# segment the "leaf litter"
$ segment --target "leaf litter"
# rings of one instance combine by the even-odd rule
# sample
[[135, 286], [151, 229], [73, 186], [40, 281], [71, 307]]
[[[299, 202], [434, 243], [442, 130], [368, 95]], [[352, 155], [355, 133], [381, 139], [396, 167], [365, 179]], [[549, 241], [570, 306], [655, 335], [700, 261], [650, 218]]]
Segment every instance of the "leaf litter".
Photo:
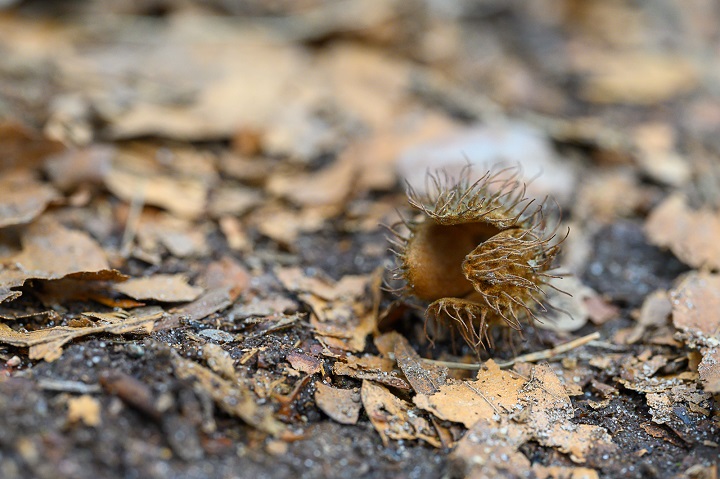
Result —
[[[720, 106], [704, 92], [715, 91], [716, 77], [707, 65], [685, 59], [703, 57], [697, 46], [713, 36], [696, 9], [669, 3], [655, 9], [616, 3], [542, 9], [519, 5], [443, 8], [411, 0], [409, 9], [400, 2], [350, 2], [342, 9], [320, 2], [252, 6], [167, 4], [158, 17], [122, 1], [91, 25], [71, 11], [43, 22], [18, 7], [3, 6], [0, 105], [0, 245], [0, 404], [5, 412], [3, 477], [71, 470], [70, 477], [113, 476], [121, 467], [138, 468], [140, 476], [184, 475], [197, 465], [214, 478], [242, 473], [283, 477], [383, 477], [393, 475], [491, 477], [716, 477], [718, 423], [717, 231], [716, 136]], [[464, 166], [463, 154], [484, 168], [502, 160], [520, 163], [533, 194], [555, 196], [571, 226], [564, 265], [573, 272], [573, 296], [560, 306], [575, 318], [567, 322], [550, 313], [539, 318], [550, 328], [523, 328], [522, 339], [494, 331], [496, 348], [475, 354], [442, 335], [432, 349], [422, 330], [421, 305], [399, 300], [380, 290], [387, 244], [377, 223], [393, 224], [405, 202], [398, 180], [425, 178], [427, 162]], [[682, 15], [673, 53], [657, 26]]]

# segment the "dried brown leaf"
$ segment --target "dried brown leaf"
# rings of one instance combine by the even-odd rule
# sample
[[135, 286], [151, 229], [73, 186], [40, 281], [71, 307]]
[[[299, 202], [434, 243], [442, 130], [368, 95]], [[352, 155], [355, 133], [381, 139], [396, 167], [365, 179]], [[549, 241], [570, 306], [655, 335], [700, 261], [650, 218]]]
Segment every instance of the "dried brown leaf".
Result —
[[68, 409], [67, 418], [70, 423], [82, 422], [87, 426], [93, 427], [99, 425], [101, 421], [100, 413], [101, 409], [100, 404], [98, 400], [89, 395], [86, 394], [81, 396], [68, 399]]
[[349, 357], [344, 361], [336, 361], [333, 367], [334, 374], [348, 376], [358, 379], [363, 379], [370, 380], [403, 390], [410, 391], [411, 387], [399, 374], [395, 367], [395, 362], [391, 360], [369, 355], [359, 357]]
[[478, 371], [478, 380], [453, 382], [441, 387], [439, 392], [431, 395], [418, 394], [414, 399], [418, 407], [431, 412], [440, 418], [462, 423], [471, 429], [476, 422], [499, 424], [511, 418], [522, 424], [522, 435], [537, 441], [542, 445], [556, 447], [562, 452], [567, 453], [574, 462], [583, 463], [589, 450], [595, 447], [614, 448], [610, 437], [604, 429], [598, 426], [578, 425], [571, 422], [574, 414], [571, 402], [563, 384], [548, 365], [533, 366], [529, 380], [513, 372], [501, 370], [493, 360], [486, 362], [486, 369]]
[[448, 368], [441, 366], [428, 364], [414, 351], [405, 337], [398, 335], [395, 344], [394, 350], [396, 362], [412, 386], [416, 393], [428, 395], [436, 393], [445, 383], [448, 372]]
[[299, 175], [295, 174], [286, 176], [274, 175], [270, 179], [266, 189], [273, 195], [285, 198], [301, 207], [333, 206], [341, 210], [345, 201], [350, 195], [357, 178], [358, 164], [351, 159], [340, 159], [321, 171], [314, 173]]
[[222, 410], [231, 415], [240, 418], [248, 424], [260, 430], [277, 437], [285, 431], [285, 426], [273, 417], [271, 409], [258, 404], [255, 396], [249, 387], [239, 381], [230, 381], [225, 379], [203, 366], [190, 360], [185, 359], [173, 352], [172, 359], [176, 376], [180, 379], [194, 379], [202, 389], [203, 388]]
[[198, 298], [203, 291], [202, 288], [190, 286], [186, 277], [180, 273], [173, 275], [156, 275], [144, 278], [131, 279], [123, 283], [114, 286], [115, 290], [137, 300], [152, 300], [164, 302], [181, 302], [192, 301]]
[[182, 218], [198, 218], [205, 210], [207, 191], [207, 185], [203, 181], [191, 178], [180, 178], [158, 175], [148, 176], [143, 174], [127, 171], [114, 167], [105, 177], [105, 183], [108, 189], [116, 196], [128, 202], [141, 200], [147, 204], [163, 208]]
[[658, 246], [668, 248], [683, 262], [696, 268], [707, 267], [714, 269], [720, 269], [720, 242], [716, 240], [720, 235], [720, 214], [707, 208], [696, 210], [690, 208], [685, 197], [679, 194], [675, 194], [666, 199], [652, 211], [646, 221], [645, 228], [649, 241]]
[[512, 372], [501, 370], [493, 360], [489, 360], [486, 364], [487, 368], [478, 372], [477, 381], [455, 381], [442, 386], [438, 392], [430, 395], [418, 394], [414, 399], [415, 404], [422, 409], [429, 411], [441, 419], [462, 423], [468, 429], [481, 419], [491, 420], [498, 415], [511, 413], [519, 401], [519, 391], [526, 381]]
[[705, 273], [692, 272], [669, 294], [672, 304], [673, 323], [682, 333], [685, 339], [691, 346], [699, 348], [703, 358], [698, 368], [701, 380], [707, 392], [720, 392], [720, 329], [720, 275]]
[[228, 308], [232, 303], [230, 293], [227, 288], [222, 288], [207, 292], [194, 301], [181, 307], [172, 309], [158, 324], [156, 329], [170, 329], [178, 326], [181, 320], [188, 321], [196, 321], [204, 318], [216, 312]]
[[286, 357], [286, 359], [294, 369], [309, 375], [320, 373], [323, 369], [323, 360], [313, 356], [299, 352], [291, 352]]
[[91, 334], [102, 333], [121, 334], [143, 330], [148, 333], [152, 331], [155, 321], [161, 317], [162, 311], [157, 308], [140, 308], [130, 312], [126, 318], [105, 324], [88, 327], [76, 328], [60, 326], [29, 332], [19, 332], [12, 329], [3, 323], [0, 323], [0, 343], [7, 344], [18, 347], [29, 347], [29, 359], [43, 359], [49, 363], [61, 357], [63, 345], [76, 338]]
[[90, 236], [83, 232], [67, 229], [52, 218], [45, 216], [28, 226], [21, 236], [22, 251], [0, 265], [0, 302], [20, 296], [20, 291], [11, 291], [11, 288], [21, 286], [29, 279], [60, 279], [66, 277], [74, 279], [117, 281], [128, 278], [115, 270], [111, 270], [103, 250]]
[[441, 444], [434, 429], [426, 419], [414, 412], [413, 405], [397, 397], [384, 387], [364, 379], [361, 391], [362, 403], [371, 422], [380, 435], [386, 446], [389, 439], [398, 440], [408, 440], [421, 439], [436, 447], [440, 448]]
[[49, 185], [39, 182], [31, 173], [21, 170], [4, 174], [0, 180], [0, 228], [12, 225], [29, 223], [43, 212], [50, 202], [59, 198], [58, 192]]
[[315, 384], [316, 391], [314, 396], [317, 406], [332, 419], [341, 424], [356, 424], [359, 418], [360, 411], [362, 406], [360, 394], [357, 388], [353, 389], [338, 389], [318, 381]]
[[223, 258], [208, 265], [203, 278], [203, 284], [206, 289], [210, 290], [228, 288], [230, 293], [231, 300], [234, 300], [247, 289], [250, 283], [250, 276], [246, 268], [229, 256], [224, 256]]
[[365, 293], [373, 282], [373, 275], [355, 276], [349, 274], [336, 283], [320, 277], [310, 277], [305, 275], [300, 268], [285, 268], [276, 270], [276, 275], [286, 289], [298, 293], [298, 298], [312, 308], [311, 324], [316, 330], [316, 334], [322, 337], [323, 342], [333, 347], [348, 351], [358, 352], [364, 350], [366, 338], [375, 328], [375, 312]]

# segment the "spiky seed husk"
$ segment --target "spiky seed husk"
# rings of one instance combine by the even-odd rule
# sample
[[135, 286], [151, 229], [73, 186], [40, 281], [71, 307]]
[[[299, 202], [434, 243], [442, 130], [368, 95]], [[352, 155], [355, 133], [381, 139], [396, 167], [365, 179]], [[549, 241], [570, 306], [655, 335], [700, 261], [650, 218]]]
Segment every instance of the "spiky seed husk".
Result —
[[522, 328], [521, 320], [533, 321], [537, 308], [544, 309], [544, 288], [563, 239], [555, 240], [554, 231], [547, 232], [543, 204], [536, 205], [527, 197], [519, 167], [487, 173], [471, 183], [469, 167], [456, 180], [443, 172], [428, 174], [424, 195], [418, 194], [410, 188], [408, 192], [409, 203], [424, 215], [419, 219], [404, 222], [410, 234], [405, 237], [393, 229], [398, 264], [393, 277], [405, 280], [404, 296], [413, 296], [430, 303], [425, 317], [449, 326], [477, 351], [490, 343], [489, 327], [498, 324], [505, 324], [516, 331]]

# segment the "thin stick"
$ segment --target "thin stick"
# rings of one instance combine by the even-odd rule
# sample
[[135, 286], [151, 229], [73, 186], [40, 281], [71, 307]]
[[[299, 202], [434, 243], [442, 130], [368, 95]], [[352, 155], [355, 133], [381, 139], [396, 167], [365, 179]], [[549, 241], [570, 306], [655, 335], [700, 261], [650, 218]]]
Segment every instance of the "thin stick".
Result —
[[137, 232], [145, 200], [146, 181], [142, 181], [137, 187], [131, 200], [124, 232], [122, 237], [120, 254], [123, 258], [127, 258], [130, 254], [133, 242]]
[[[598, 331], [588, 335], [546, 350], [519, 356], [511, 360], [497, 363], [499, 367], [505, 369], [510, 367], [519, 362], [535, 362], [543, 360], [548, 360], [566, 352], [584, 345], [601, 337]], [[471, 364], [448, 361], [422, 359], [426, 362], [454, 369], [471, 370], [478, 370], [482, 367], [482, 363], [478, 364]]]

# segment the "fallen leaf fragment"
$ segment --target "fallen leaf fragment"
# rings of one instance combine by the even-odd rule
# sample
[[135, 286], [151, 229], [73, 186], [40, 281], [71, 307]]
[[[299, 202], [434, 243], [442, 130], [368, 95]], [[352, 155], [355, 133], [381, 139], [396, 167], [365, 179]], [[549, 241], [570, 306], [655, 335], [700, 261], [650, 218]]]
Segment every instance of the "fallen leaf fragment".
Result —
[[329, 346], [348, 351], [357, 352], [364, 350], [366, 337], [375, 329], [375, 313], [365, 292], [373, 282], [373, 275], [356, 276], [349, 274], [336, 283], [321, 277], [306, 276], [300, 268], [286, 268], [276, 270], [276, 275], [286, 289], [298, 293], [298, 298], [312, 309], [311, 322], [317, 333]]
[[105, 176], [105, 183], [107, 187], [113, 194], [129, 203], [141, 198], [144, 203], [163, 208], [183, 218], [197, 218], [204, 212], [208, 188], [206, 184], [200, 180], [189, 178], [177, 178], [159, 175], [149, 176], [114, 168]]
[[407, 340], [398, 334], [395, 344], [394, 351], [396, 360], [398, 365], [412, 386], [416, 393], [423, 394], [433, 394], [439, 391], [440, 387], [444, 385], [449, 371], [446, 367], [425, 363], [419, 355], [412, 348]]
[[670, 249], [676, 257], [686, 264], [696, 268], [707, 267], [714, 269], [720, 269], [720, 243], [717, 239], [720, 235], [720, 213], [706, 208], [694, 210], [687, 204], [687, 200], [682, 194], [675, 194], [666, 199], [652, 211], [645, 223], [645, 230], [650, 242], [658, 246]]
[[502, 477], [531, 477], [531, 464], [528, 458], [518, 448], [529, 439], [522, 426], [508, 421], [503, 421], [498, 424], [494, 421], [489, 419], [480, 419], [475, 424], [459, 442], [449, 458], [454, 467], [461, 472], [462, 477], [477, 479], [492, 479]]
[[360, 411], [362, 406], [360, 395], [358, 389], [341, 389], [326, 385], [319, 381], [315, 383], [316, 391], [314, 396], [317, 406], [332, 419], [341, 424], [356, 424], [359, 418]]
[[246, 268], [229, 256], [224, 256], [223, 258], [210, 264], [205, 272], [203, 279], [204, 286], [209, 290], [225, 288], [229, 288], [229, 292], [230, 296], [233, 301], [243, 292], [247, 289], [250, 283], [250, 276]]
[[387, 447], [389, 439], [398, 440], [406, 440], [421, 439], [436, 447], [440, 447], [441, 443], [430, 423], [420, 415], [414, 412], [413, 405], [397, 397], [384, 387], [364, 379], [361, 391], [362, 403], [374, 427], [378, 432]]
[[202, 389], [204, 389], [222, 410], [231, 415], [240, 418], [248, 424], [260, 430], [277, 437], [285, 430], [285, 426], [273, 417], [271, 409], [258, 404], [255, 396], [247, 386], [239, 381], [229, 381], [201, 365], [190, 360], [184, 359], [173, 351], [172, 360], [176, 376], [180, 379], [194, 379]]
[[101, 421], [100, 412], [100, 404], [98, 400], [89, 395], [83, 395], [76, 398], [70, 398], [68, 401], [68, 411], [67, 416], [68, 422], [72, 423], [81, 422], [88, 426], [93, 427], [99, 425]]
[[323, 369], [323, 360], [307, 354], [299, 352], [291, 352], [286, 357], [286, 359], [294, 369], [309, 375], [320, 373]]
[[22, 251], [0, 264], [0, 302], [20, 296], [21, 292], [10, 289], [21, 286], [29, 279], [53, 279], [70, 278], [84, 280], [122, 281], [128, 277], [110, 268], [103, 249], [86, 233], [68, 229], [50, 217], [44, 216], [28, 226], [21, 236]]
[[576, 58], [581, 70], [586, 71], [586, 80], [581, 92], [584, 98], [595, 103], [625, 103], [643, 105], [650, 105], [662, 102], [695, 88], [698, 82], [698, 72], [693, 64], [680, 56], [669, 54], [650, 54], [638, 51], [628, 51], [622, 54], [615, 52], [611, 54], [589, 51]]
[[179, 258], [188, 258], [206, 255], [210, 250], [207, 241], [204, 227], [186, 219], [178, 218], [166, 213], [148, 212], [143, 212], [141, 216], [137, 231], [137, 247], [147, 256], [159, 256], [166, 250], [172, 255]]
[[76, 338], [92, 334], [101, 333], [122, 334], [144, 329], [148, 334], [153, 328], [155, 320], [159, 319], [162, 313], [156, 308], [140, 308], [136, 311], [132, 311], [126, 318], [105, 324], [89, 327], [74, 328], [61, 326], [28, 332], [19, 332], [12, 329], [4, 323], [0, 323], [0, 343], [7, 344], [18, 347], [29, 347], [29, 359], [43, 359], [50, 363], [61, 356], [63, 345]]
[[217, 344], [211, 343], [207, 343], [203, 345], [203, 355], [207, 364], [214, 372], [219, 374], [224, 378], [230, 380], [236, 380], [237, 378], [234, 365], [234, 361], [230, 354]]
[[510, 418], [522, 425], [522, 436], [535, 440], [542, 445], [556, 447], [562, 452], [567, 453], [574, 462], [583, 463], [586, 455], [593, 448], [614, 448], [610, 436], [602, 427], [574, 424], [571, 420], [574, 415], [572, 404], [561, 381], [548, 364], [532, 367], [530, 378], [525, 378], [516, 373], [501, 370], [493, 360], [486, 362], [486, 369], [478, 371], [478, 379], [474, 381], [461, 381], [449, 382], [433, 395], [418, 394], [414, 399], [416, 405], [442, 419], [463, 423], [466, 427], [471, 428], [477, 423], [502, 424]]
[[202, 288], [190, 286], [185, 276], [181, 274], [173, 275], [156, 275], [144, 278], [132, 279], [120, 284], [115, 285], [114, 289], [136, 300], [152, 300], [164, 302], [181, 302], [192, 301], [199, 297], [203, 292]]
[[692, 272], [669, 294], [672, 304], [673, 322], [676, 328], [681, 331], [685, 341], [692, 347], [698, 348], [703, 357], [698, 369], [705, 391], [715, 393], [720, 392], [720, 275], [715, 274]]
[[19, 170], [15, 172], [4, 173], [0, 181], [0, 228], [8, 226], [28, 223], [41, 214], [50, 202], [59, 198], [58, 192], [50, 186], [36, 180], [34, 176], [23, 170]]
[[441, 387], [438, 392], [430, 395], [420, 394], [415, 396], [414, 401], [417, 406], [432, 413], [441, 419], [461, 423], [470, 429], [479, 419], [486, 419], [490, 420], [501, 414], [508, 414], [515, 411], [519, 398], [520, 388], [526, 383], [525, 379], [509, 371], [501, 370], [493, 360], [489, 360], [486, 364], [487, 368], [478, 372], [477, 381], [452, 381]]
[[186, 321], [196, 321], [204, 318], [216, 312], [226, 309], [232, 304], [231, 295], [228, 288], [219, 288], [221, 289], [212, 290], [199, 297], [194, 301], [181, 307], [173, 309], [163, 317], [162, 321], [157, 324], [157, 329], [170, 329], [179, 325], [181, 320]]
[[361, 357], [351, 357], [346, 359], [346, 361], [336, 361], [333, 367], [333, 373], [337, 375], [343, 375], [352, 377], [358, 379], [370, 380], [403, 390], [411, 391], [411, 386], [401, 377], [395, 369], [395, 362], [391, 360], [369, 355], [365, 355]]

